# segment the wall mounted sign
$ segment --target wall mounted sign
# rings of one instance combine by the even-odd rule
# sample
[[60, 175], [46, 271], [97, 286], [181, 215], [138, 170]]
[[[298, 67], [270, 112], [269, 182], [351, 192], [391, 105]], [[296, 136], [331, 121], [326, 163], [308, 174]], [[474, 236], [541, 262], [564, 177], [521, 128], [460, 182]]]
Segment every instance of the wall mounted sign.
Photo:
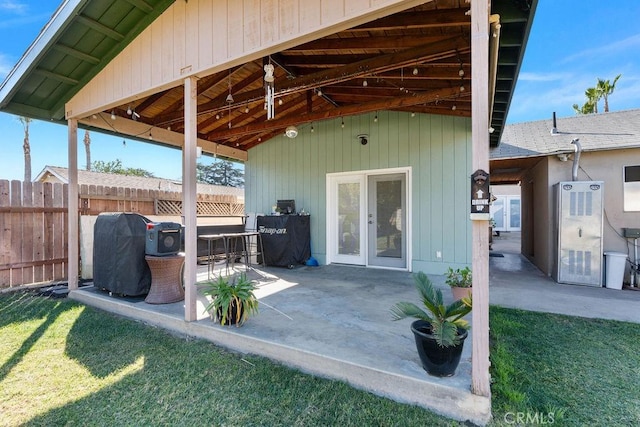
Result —
[[489, 174], [485, 171], [480, 169], [471, 174], [471, 193], [470, 214], [471, 220], [490, 220], [490, 209]]

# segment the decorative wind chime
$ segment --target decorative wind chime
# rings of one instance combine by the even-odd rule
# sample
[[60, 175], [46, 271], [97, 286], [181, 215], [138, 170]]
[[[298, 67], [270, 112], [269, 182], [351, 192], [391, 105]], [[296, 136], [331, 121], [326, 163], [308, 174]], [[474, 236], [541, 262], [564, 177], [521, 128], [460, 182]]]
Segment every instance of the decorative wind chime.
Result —
[[265, 89], [266, 92], [265, 97], [265, 108], [267, 111], [267, 120], [273, 119], [275, 116], [275, 111], [274, 107], [275, 103], [274, 72], [274, 66], [270, 63], [264, 65], [265, 77], [264, 75]]

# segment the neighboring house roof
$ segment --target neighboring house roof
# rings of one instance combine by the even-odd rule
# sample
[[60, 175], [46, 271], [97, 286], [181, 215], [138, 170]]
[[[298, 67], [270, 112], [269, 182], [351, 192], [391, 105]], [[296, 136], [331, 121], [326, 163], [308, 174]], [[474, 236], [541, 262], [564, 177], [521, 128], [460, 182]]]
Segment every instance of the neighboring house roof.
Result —
[[574, 138], [578, 138], [583, 151], [596, 151], [635, 148], [640, 148], [640, 109], [625, 111], [580, 115], [564, 118], [557, 118], [556, 123], [557, 132], [553, 133], [553, 119], [524, 123], [510, 124], [505, 127], [499, 146], [490, 150], [490, 160], [536, 157], [574, 152], [574, 146], [570, 143]]
[[[182, 186], [180, 181], [171, 180], [160, 178], [155, 178], [98, 172], [82, 170], [78, 170], [78, 183], [81, 185], [99, 185], [113, 187], [133, 188], [147, 190], [156, 190], [178, 192], [182, 192]], [[243, 200], [244, 198], [244, 189], [240, 188], [226, 186], [197, 183], [197, 194], [228, 195], [235, 196]], [[63, 183], [68, 183], [68, 168], [52, 166], [46, 166], [36, 177], [35, 181], [46, 181], [48, 177], [54, 177]]]

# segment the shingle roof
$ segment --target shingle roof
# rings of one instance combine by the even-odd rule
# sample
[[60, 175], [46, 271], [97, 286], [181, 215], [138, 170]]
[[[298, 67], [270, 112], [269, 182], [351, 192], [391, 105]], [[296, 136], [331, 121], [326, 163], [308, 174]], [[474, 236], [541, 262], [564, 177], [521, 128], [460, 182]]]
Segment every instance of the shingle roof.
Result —
[[542, 156], [560, 153], [569, 153], [574, 151], [574, 147], [571, 143], [572, 139], [579, 138], [583, 151], [593, 151], [632, 148], [640, 148], [640, 109], [574, 116], [556, 119], [557, 133], [552, 133], [553, 123], [552, 119], [540, 121], [510, 124], [505, 127], [499, 146], [490, 150], [490, 159], [518, 158]]
[[[81, 185], [100, 185], [112, 187], [134, 188], [139, 189], [182, 192], [182, 182], [160, 178], [152, 178], [118, 174], [114, 174], [82, 170], [78, 170], [78, 183]], [[197, 194], [230, 195], [244, 199], [244, 189], [226, 186], [197, 183]], [[68, 168], [53, 166], [46, 166], [36, 179], [37, 180], [49, 173], [55, 176], [62, 181], [68, 184]]]

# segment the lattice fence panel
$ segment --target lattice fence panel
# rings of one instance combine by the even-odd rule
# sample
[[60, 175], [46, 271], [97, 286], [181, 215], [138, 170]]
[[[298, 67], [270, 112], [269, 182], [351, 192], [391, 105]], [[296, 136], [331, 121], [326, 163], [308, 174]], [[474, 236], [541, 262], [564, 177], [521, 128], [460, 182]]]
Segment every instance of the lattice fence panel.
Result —
[[174, 216], [182, 214], [182, 202], [175, 200], [156, 200], [156, 210], [155, 215], [161, 215]]
[[[207, 201], [196, 201], [197, 215], [202, 216], [227, 216], [244, 215], [244, 204], [232, 203], [226, 203]], [[156, 200], [156, 215], [166, 215], [173, 216], [182, 214], [182, 201], [172, 200]]]

